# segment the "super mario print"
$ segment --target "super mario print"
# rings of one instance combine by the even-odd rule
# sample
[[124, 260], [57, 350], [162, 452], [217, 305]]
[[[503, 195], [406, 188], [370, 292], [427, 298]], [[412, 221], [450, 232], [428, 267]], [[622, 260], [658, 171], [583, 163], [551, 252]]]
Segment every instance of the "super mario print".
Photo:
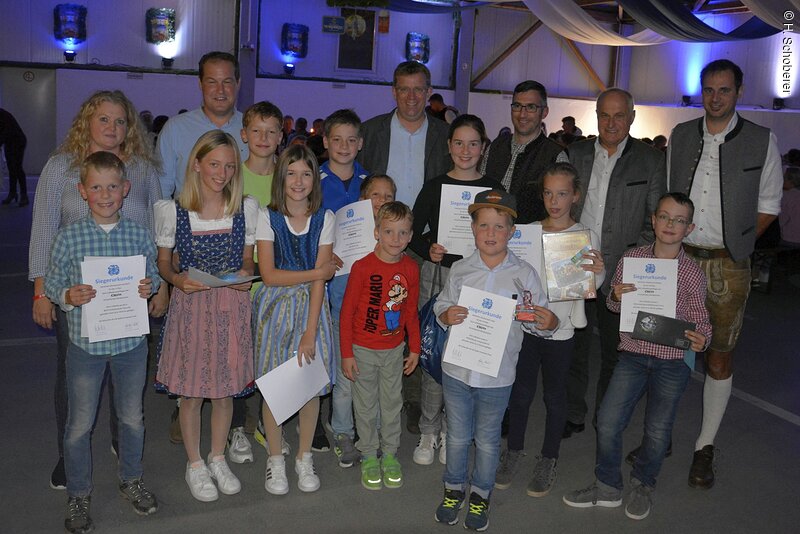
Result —
[[391, 277], [387, 283], [388, 288], [387, 293], [388, 298], [381, 307], [384, 317], [386, 328], [380, 333], [386, 336], [396, 334], [400, 332], [400, 319], [402, 304], [408, 297], [408, 281], [404, 275], [397, 273]]

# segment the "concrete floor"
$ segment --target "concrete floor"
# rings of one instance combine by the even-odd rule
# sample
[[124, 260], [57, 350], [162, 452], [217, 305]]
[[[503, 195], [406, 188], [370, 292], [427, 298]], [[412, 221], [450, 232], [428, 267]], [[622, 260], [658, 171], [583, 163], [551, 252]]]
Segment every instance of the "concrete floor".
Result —
[[[800, 508], [796, 497], [800, 488], [800, 398], [796, 386], [799, 380], [800, 273], [783, 264], [775, 268], [771, 294], [752, 293], [736, 358], [734, 394], [716, 444], [721, 449], [716, 487], [706, 492], [687, 487], [686, 479], [701, 415], [702, 376], [697, 372], [681, 402], [674, 432], [674, 455], [663, 464], [651, 516], [639, 523], [626, 518], [622, 508], [575, 510], [561, 503], [563, 493], [591, 483], [595, 449], [592, 429], [562, 442], [557, 483], [549, 496], [535, 500], [524, 492], [543, 433], [544, 412], [540, 394], [534, 402], [527, 437], [528, 448], [521, 472], [510, 489], [493, 493], [490, 530], [494, 532], [679, 532], [774, 533], [800, 532]], [[370, 492], [361, 488], [358, 468], [339, 469], [332, 452], [314, 454], [323, 487], [314, 494], [301, 494], [290, 466], [290, 494], [277, 498], [263, 490], [266, 453], [254, 443], [255, 464], [230, 465], [244, 485], [241, 493], [208, 504], [193, 500], [183, 479], [186, 458], [182, 446], [171, 445], [167, 438], [169, 419], [174, 403], [148, 387], [145, 398], [146, 429], [145, 479], [162, 504], [157, 515], [141, 519], [116, 492], [115, 460], [110, 451], [107, 408], [102, 406], [93, 442], [95, 489], [91, 512], [98, 532], [209, 533], [266, 530], [273, 532], [456, 532], [432, 519], [441, 496], [442, 465], [418, 466], [411, 459], [416, 437], [404, 432], [399, 456], [405, 471], [405, 485], [402, 489]], [[4, 236], [0, 245], [0, 293], [4, 304], [0, 310], [0, 385], [4, 408], [0, 413], [0, 457], [5, 459], [0, 488], [0, 531], [12, 533], [61, 532], [67, 493], [48, 488], [49, 476], [57, 458], [52, 393], [55, 370], [55, 338], [30, 321], [32, 287], [27, 280], [27, 255], [32, 207], [1, 206], [0, 223]], [[625, 450], [637, 445], [643, 414], [641, 406], [625, 436]], [[286, 433], [292, 446], [297, 444], [294, 431]], [[30, 177], [29, 190], [35, 189], [35, 177]], [[208, 452], [207, 437], [201, 450]], [[258, 409], [255, 397], [250, 408]]]

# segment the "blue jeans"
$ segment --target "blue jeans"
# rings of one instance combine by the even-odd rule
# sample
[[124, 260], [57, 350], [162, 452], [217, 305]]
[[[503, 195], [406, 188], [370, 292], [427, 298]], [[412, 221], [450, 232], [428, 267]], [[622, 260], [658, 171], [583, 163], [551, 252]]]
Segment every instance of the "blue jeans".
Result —
[[[447, 487], [459, 487], [464, 490], [469, 480], [472, 487], [482, 490], [486, 495], [490, 494], [495, 482], [495, 474], [499, 461], [501, 437], [501, 422], [509, 401], [512, 385], [496, 388], [474, 388], [448, 375], [443, 373], [443, 388], [447, 422], [447, 460], [443, 481]], [[468, 480], [469, 449], [474, 438], [475, 445], [475, 461], [471, 479]]]
[[666, 360], [628, 352], [621, 352], [598, 414], [597, 461], [595, 472], [597, 479], [603, 483], [621, 490], [624, 486], [621, 471], [622, 447], [622, 433], [628, 425], [634, 409], [643, 395], [647, 392], [647, 399], [642, 447], [632, 470], [632, 477], [653, 489], [668, 447], [679, 401], [688, 384], [690, 370], [683, 360]]
[[64, 441], [65, 464], [68, 495], [73, 496], [86, 496], [92, 493], [92, 479], [91, 436], [97, 412], [106, 366], [109, 364], [114, 388], [114, 397], [119, 423], [119, 454], [118, 471], [120, 481], [136, 480], [142, 476], [142, 458], [144, 438], [143, 399], [146, 377], [148, 346], [144, 337], [141, 343], [131, 351], [115, 355], [96, 356], [88, 353], [72, 343], [68, 346], [66, 362], [66, 374], [69, 405]]
[[336, 372], [336, 380], [332, 395], [332, 406], [331, 426], [335, 435], [344, 434], [353, 439], [354, 431], [352, 388], [352, 383], [343, 374], [341, 364], [340, 335], [340, 321], [341, 307], [349, 275], [343, 275], [332, 279], [328, 284], [328, 290], [331, 312]]

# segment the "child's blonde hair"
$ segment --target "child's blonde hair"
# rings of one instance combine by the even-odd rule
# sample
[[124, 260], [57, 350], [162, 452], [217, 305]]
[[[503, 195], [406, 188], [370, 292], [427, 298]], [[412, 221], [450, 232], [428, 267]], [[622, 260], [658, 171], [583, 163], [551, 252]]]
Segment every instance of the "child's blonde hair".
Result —
[[235, 157], [235, 173], [223, 190], [223, 194], [225, 201], [225, 216], [231, 216], [239, 212], [241, 208], [243, 192], [243, 184], [240, 171], [241, 163], [238, 145], [232, 136], [221, 130], [211, 130], [200, 137], [195, 144], [188, 159], [183, 187], [178, 198], [180, 205], [187, 210], [197, 212], [202, 209], [202, 198], [199, 172], [193, 169], [195, 161], [199, 162], [212, 151], [221, 146], [227, 146], [233, 150]]
[[311, 169], [313, 177], [312, 190], [308, 197], [308, 209], [307, 214], [314, 214], [322, 206], [322, 195], [319, 169], [316, 157], [310, 149], [304, 145], [290, 145], [281, 154], [277, 162], [272, 184], [271, 201], [267, 208], [285, 215], [291, 215], [286, 205], [286, 176], [290, 165], [298, 161], [302, 161]]
[[375, 174], [365, 178], [360, 187], [360, 197], [365, 199], [370, 187], [376, 182], [380, 180], [386, 181], [390, 185], [393, 195], [396, 195], [397, 191], [397, 187], [393, 179], [389, 175], [383, 174]]
[[379, 228], [383, 220], [396, 221], [407, 218], [412, 225], [413, 223], [413, 213], [410, 207], [403, 203], [398, 201], [393, 201], [385, 203], [378, 211], [375, 218], [375, 224], [376, 228]]
[[125, 166], [121, 159], [111, 152], [103, 151], [98, 151], [91, 154], [84, 159], [80, 166], [80, 182], [85, 185], [90, 168], [96, 171], [109, 170], [116, 171], [121, 180], [126, 180]]

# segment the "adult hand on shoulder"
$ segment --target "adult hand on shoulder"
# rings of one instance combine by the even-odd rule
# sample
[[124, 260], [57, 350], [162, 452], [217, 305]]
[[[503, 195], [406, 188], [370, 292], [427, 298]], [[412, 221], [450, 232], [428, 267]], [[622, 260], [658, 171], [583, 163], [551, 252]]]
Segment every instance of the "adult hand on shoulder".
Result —
[[211, 288], [201, 283], [191, 279], [188, 276], [188, 272], [184, 271], [173, 277], [173, 285], [185, 293], [189, 294], [200, 291], [208, 290]]
[[32, 313], [34, 322], [38, 325], [49, 330], [53, 328], [53, 323], [56, 319], [55, 305], [46, 297], [33, 300], [33, 308]]

